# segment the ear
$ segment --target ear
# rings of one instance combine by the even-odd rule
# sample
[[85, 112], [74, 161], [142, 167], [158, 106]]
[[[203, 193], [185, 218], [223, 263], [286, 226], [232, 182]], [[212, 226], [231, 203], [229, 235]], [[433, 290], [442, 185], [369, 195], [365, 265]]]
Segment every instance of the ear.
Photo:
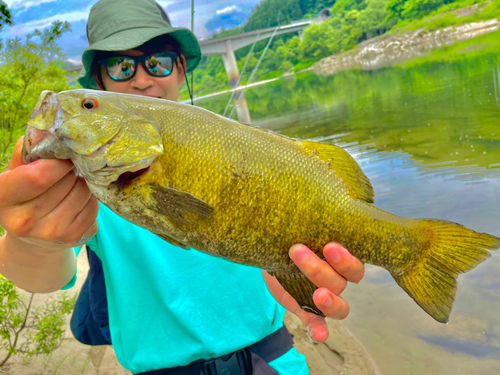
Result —
[[181, 53], [180, 60], [180, 64], [176, 64], [178, 72], [178, 81], [180, 87], [185, 81], [186, 77], [186, 60], [184, 55], [182, 54]]

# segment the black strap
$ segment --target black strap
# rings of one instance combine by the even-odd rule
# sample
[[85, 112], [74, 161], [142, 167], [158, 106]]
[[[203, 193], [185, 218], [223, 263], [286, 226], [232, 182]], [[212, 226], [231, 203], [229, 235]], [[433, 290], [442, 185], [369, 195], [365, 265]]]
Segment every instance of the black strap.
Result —
[[[215, 369], [220, 368], [228, 363], [236, 361], [239, 363], [240, 375], [250, 375], [254, 374], [263, 375], [272, 375], [278, 373], [268, 366], [269, 370], [260, 370], [257, 373], [256, 364], [259, 369], [263, 369], [262, 364], [258, 363], [260, 359], [268, 363], [283, 355], [293, 347], [293, 337], [283, 324], [283, 327], [258, 342], [253, 344], [248, 347], [219, 358], [208, 360], [202, 360], [196, 361], [186, 366], [177, 367], [150, 371], [141, 373], [135, 375], [218, 375]], [[253, 366], [248, 366], [249, 353], [252, 361], [255, 372], [250, 369]], [[232, 375], [231, 373], [224, 371], [224, 374]]]
[[260, 341], [248, 347], [251, 353], [253, 353], [264, 359], [268, 363], [274, 360], [283, 355], [291, 349], [294, 345], [293, 336], [290, 334], [285, 325], [283, 327], [271, 334], [266, 337]]

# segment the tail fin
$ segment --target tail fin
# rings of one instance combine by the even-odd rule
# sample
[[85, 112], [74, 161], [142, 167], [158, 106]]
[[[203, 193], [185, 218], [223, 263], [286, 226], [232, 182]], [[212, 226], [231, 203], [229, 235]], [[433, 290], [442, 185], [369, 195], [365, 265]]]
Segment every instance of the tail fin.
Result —
[[486, 259], [491, 256], [487, 250], [497, 250], [500, 245], [500, 238], [488, 234], [478, 233], [459, 224], [438, 220], [422, 220], [419, 224], [427, 233], [429, 244], [427, 248], [422, 251], [422, 256], [401, 273], [392, 275], [396, 281], [415, 301], [421, 307], [436, 320], [443, 323], [447, 323], [452, 307], [457, 289], [457, 278], [459, 274], [467, 272], [471, 270]]

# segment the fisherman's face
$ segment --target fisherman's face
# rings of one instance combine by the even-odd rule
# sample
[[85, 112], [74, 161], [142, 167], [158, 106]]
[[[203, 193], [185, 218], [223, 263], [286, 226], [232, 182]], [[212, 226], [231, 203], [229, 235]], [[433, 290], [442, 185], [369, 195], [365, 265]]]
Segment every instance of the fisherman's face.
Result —
[[[103, 66], [101, 66], [101, 73], [102, 83], [106, 91], [138, 95], [166, 99], [174, 101], [178, 101], [179, 93], [179, 87], [184, 83], [185, 77], [184, 68], [179, 69], [176, 63], [173, 64], [172, 72], [169, 76], [155, 77], [148, 73], [142, 63], [137, 65], [135, 75], [130, 79], [122, 82], [113, 80], [108, 74]], [[143, 51], [133, 49], [132, 50], [118, 51], [113, 55], [140, 56], [144, 56]]]

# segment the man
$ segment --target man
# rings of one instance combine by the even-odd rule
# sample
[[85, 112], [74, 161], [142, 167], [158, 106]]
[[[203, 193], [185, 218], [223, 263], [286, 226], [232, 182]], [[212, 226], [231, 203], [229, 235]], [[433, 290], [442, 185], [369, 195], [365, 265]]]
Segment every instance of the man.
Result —
[[[92, 197], [83, 179], [73, 172], [71, 162], [60, 160], [41, 160], [25, 166], [20, 159], [20, 141], [6, 171], [0, 175], [0, 223], [8, 232], [0, 240], [0, 273], [12, 280], [20, 287], [35, 292], [49, 292], [73, 286], [76, 260], [73, 246], [81, 246], [84, 242], [99, 257], [105, 280], [111, 340], [120, 363], [135, 374], [161, 375], [172, 374], [266, 374], [297, 375], [308, 373], [304, 358], [292, 346], [292, 340], [283, 325], [284, 310], [276, 301], [299, 316], [315, 341], [324, 341], [328, 335], [325, 320], [301, 309], [275, 279], [257, 269], [232, 263], [194, 250], [188, 251], [174, 247], [153, 234], [122, 219]], [[154, 0], [101, 0], [92, 8], [87, 25], [89, 44], [82, 57], [86, 73], [79, 81], [83, 87], [159, 98], [176, 101], [187, 73], [195, 68], [202, 56], [195, 36], [188, 29], [172, 28], [165, 12]], [[330, 318], [344, 318], [349, 312], [348, 305], [339, 295], [345, 287], [347, 280], [357, 282], [363, 277], [363, 265], [337, 244], [328, 244], [323, 251], [327, 261], [321, 260], [303, 245], [297, 244], [290, 249], [290, 255], [298, 266], [319, 288], [314, 295], [315, 304]], [[116, 74], [119, 62], [126, 60], [130, 65], [130, 74]], [[164, 69], [149, 68], [158, 60]]]

